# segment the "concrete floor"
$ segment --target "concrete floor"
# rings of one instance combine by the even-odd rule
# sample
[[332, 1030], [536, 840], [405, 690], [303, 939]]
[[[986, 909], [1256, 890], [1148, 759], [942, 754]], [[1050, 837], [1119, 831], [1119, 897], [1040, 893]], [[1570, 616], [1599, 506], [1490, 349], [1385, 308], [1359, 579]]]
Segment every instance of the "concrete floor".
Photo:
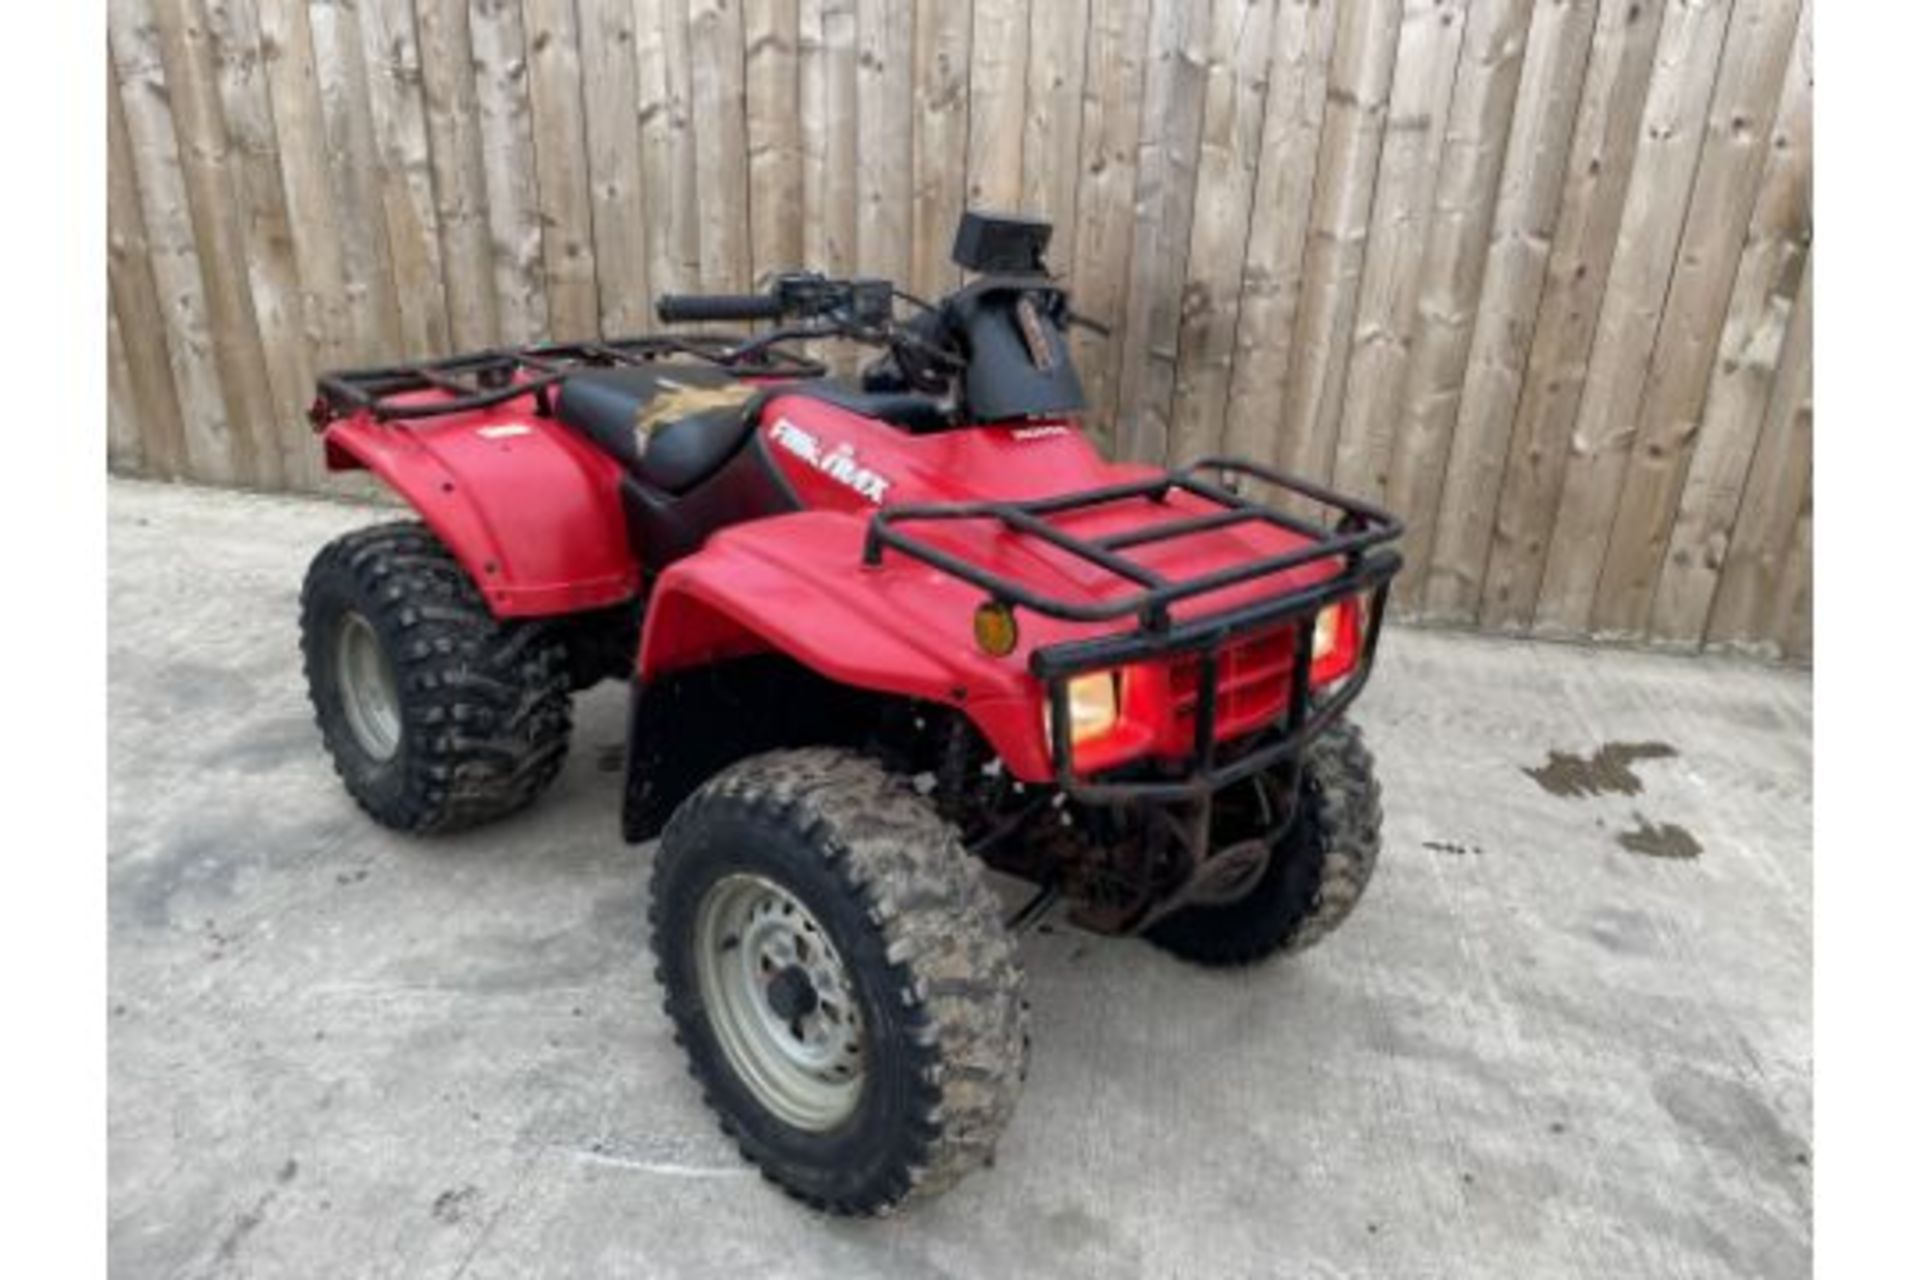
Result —
[[[307, 558], [328, 537], [378, 516], [352, 507], [116, 482], [110, 496], [110, 1252], [116, 1276], [1130, 1276], [1787, 1276], [1807, 1273], [1810, 1247], [1810, 686], [1803, 672], [1396, 630], [1358, 714], [1377, 751], [1387, 795], [1387, 848], [1366, 904], [1338, 936], [1300, 959], [1245, 974], [1200, 973], [1145, 947], [1056, 929], [1026, 939], [1035, 1040], [1032, 1075], [996, 1165], [940, 1200], [880, 1224], [813, 1217], [746, 1171], [700, 1104], [659, 1010], [642, 933], [649, 847], [624, 847], [615, 834], [623, 692], [606, 686], [581, 699], [573, 756], [553, 792], [532, 811], [487, 831], [432, 842], [396, 838], [365, 821], [333, 781], [308, 716], [295, 651], [296, 594]], [[1592, 755], [1606, 744], [1668, 744], [1658, 753]]]

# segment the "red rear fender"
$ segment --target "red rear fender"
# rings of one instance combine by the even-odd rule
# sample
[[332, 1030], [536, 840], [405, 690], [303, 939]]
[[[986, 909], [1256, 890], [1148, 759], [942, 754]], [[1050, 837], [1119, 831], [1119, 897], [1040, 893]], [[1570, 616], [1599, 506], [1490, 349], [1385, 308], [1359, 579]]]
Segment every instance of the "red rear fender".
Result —
[[454, 415], [418, 422], [382, 422], [362, 414], [333, 423], [325, 433], [327, 464], [336, 471], [361, 467], [372, 471], [414, 507], [482, 589], [495, 614], [506, 617], [559, 615], [608, 606], [632, 598], [639, 584], [619, 499], [619, 465], [547, 419], [497, 411]]

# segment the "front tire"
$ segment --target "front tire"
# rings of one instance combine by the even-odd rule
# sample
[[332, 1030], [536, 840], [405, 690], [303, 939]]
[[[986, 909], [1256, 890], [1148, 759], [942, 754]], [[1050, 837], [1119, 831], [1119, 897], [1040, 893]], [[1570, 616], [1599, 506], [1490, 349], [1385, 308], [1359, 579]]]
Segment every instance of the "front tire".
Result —
[[[1209, 967], [1234, 967], [1259, 962], [1279, 952], [1297, 952], [1319, 941], [1344, 921], [1357, 904], [1370, 879], [1380, 851], [1381, 802], [1373, 761], [1357, 726], [1341, 720], [1312, 741], [1302, 751], [1299, 805], [1290, 824], [1274, 840], [1265, 870], [1243, 896], [1227, 903], [1190, 906], [1175, 912], [1144, 931], [1148, 941], [1184, 959]], [[1278, 788], [1271, 774], [1246, 783], [1257, 806], [1261, 788]], [[1231, 798], [1223, 791], [1220, 804]]]
[[325, 546], [311, 564], [302, 593], [302, 646], [311, 702], [335, 769], [357, 803], [381, 825], [411, 833], [445, 832], [478, 825], [523, 808], [553, 781], [564, 759], [570, 727], [570, 684], [565, 646], [543, 623], [496, 620], [461, 566], [431, 532], [415, 522], [398, 522], [352, 532]]
[[830, 1213], [866, 1216], [939, 1192], [990, 1158], [1024, 1078], [1027, 1048], [1023, 976], [998, 902], [952, 829], [912, 787], [868, 758], [839, 749], [810, 748], [757, 755], [718, 774], [676, 810], [661, 840], [653, 875], [650, 919], [666, 1009], [708, 1103], [745, 1157], [792, 1196]]

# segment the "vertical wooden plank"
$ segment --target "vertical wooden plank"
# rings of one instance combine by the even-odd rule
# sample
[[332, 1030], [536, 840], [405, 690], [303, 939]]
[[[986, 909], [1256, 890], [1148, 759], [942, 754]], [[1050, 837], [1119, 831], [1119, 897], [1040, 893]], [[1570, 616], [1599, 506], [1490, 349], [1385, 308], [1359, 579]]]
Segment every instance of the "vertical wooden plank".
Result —
[[415, 354], [447, 353], [451, 342], [437, 212], [422, 91], [422, 69], [411, 0], [358, 0], [357, 6], [366, 70], [371, 129], [379, 165], [379, 182], [404, 349]]
[[531, 127], [526, 48], [519, 0], [472, 0], [469, 22], [480, 123], [494, 282], [501, 337], [506, 342], [529, 342], [546, 336], [549, 322], [535, 153]]
[[143, 421], [118, 318], [111, 304], [107, 311], [107, 466], [112, 473], [133, 476], [144, 473], [141, 434]]
[[547, 334], [558, 340], [588, 339], [599, 333], [600, 308], [593, 250], [592, 200], [589, 185], [577, 18], [574, 0], [524, 0], [523, 13], [529, 62], [528, 84], [537, 179], [536, 190], [548, 307]]
[[1279, 433], [1288, 427], [1279, 417], [1293, 361], [1293, 336], [1297, 320], [1337, 17], [1337, 6], [1313, 0], [1284, 0], [1278, 13], [1238, 309], [1225, 429], [1225, 452], [1250, 457], [1277, 457]]
[[799, 0], [747, 0], [744, 14], [746, 46], [746, 109], [749, 161], [752, 276], [754, 288], [763, 288], [775, 273], [804, 267], [803, 220], [804, 216], [798, 48]]
[[745, 41], [739, 0], [691, 0], [690, 15], [696, 178], [700, 202], [699, 232], [702, 288], [711, 292], [743, 292], [751, 285], [751, 197], [748, 186], [744, 72]]
[[1715, 76], [1732, 6], [1731, 0], [1709, 0], [1671, 9], [1663, 29], [1617, 246], [1601, 310], [1534, 616], [1534, 631], [1550, 635], [1579, 635], [1587, 627], [1661, 315], [1671, 280], [1696, 168]]
[[1813, 486], [1808, 482], [1795, 523], [1793, 539], [1772, 589], [1772, 617], [1765, 633], [1783, 657], [1800, 662], [1811, 662], [1814, 641], [1813, 522]]
[[1327, 109], [1322, 131], [1290, 373], [1282, 404], [1281, 429], [1270, 448], [1281, 469], [1322, 480], [1330, 478], [1338, 433], [1341, 394], [1364, 258], [1372, 198], [1393, 75], [1401, 8], [1399, 0], [1370, 0], [1341, 6], [1329, 78]]
[[697, 292], [700, 288], [699, 195], [696, 186], [687, 13], [686, 0], [634, 0], [643, 184], [645, 190], [649, 280], [656, 293]]
[[998, 212], [1017, 212], [1022, 195], [1029, 0], [974, 0], [969, 85], [969, 133], [966, 159], [968, 206]]
[[1402, 413], [1402, 395], [1424, 253], [1466, 22], [1464, 0], [1408, 0], [1403, 12], [1357, 292], [1350, 349], [1344, 369], [1329, 369], [1327, 395], [1338, 402], [1339, 419], [1332, 475], [1336, 488], [1373, 500], [1383, 498]]
[[1707, 640], [1716, 644], [1764, 644], [1773, 632], [1775, 605], [1789, 558], [1793, 555], [1803, 509], [1810, 509], [1812, 461], [1813, 295], [1812, 260], [1809, 254], [1806, 281], [1802, 284], [1742, 495], [1739, 513], [1731, 536], [1707, 628]]
[[1747, 233], [1705, 400], [1698, 437], [1665, 551], [1651, 618], [1651, 634], [1656, 641], [1692, 647], [1702, 640], [1722, 565], [1804, 271], [1812, 233], [1812, 65], [1809, 5], [1802, 17], [1802, 30], [1777, 117], [1761, 185]]
[[133, 153], [111, 54], [108, 67], [107, 244], [109, 289], [112, 317], [122, 337], [129, 397], [136, 407], [141, 440], [138, 462], [145, 473], [169, 479], [185, 473], [189, 458], [169, 344], [169, 324], [150, 251]]
[[1216, 4], [1208, 38], [1205, 91], [1192, 220], [1180, 322], [1171, 425], [1171, 459], [1185, 462], [1217, 450], [1224, 428], [1239, 296], [1260, 151], [1260, 140], [1272, 56], [1273, 0], [1231, 0]]
[[451, 345], [465, 351], [491, 346], [501, 339], [494, 284], [482, 144], [467, 0], [414, 0], [428, 147]]
[[[1423, 612], [1434, 620], [1469, 622], [1477, 611], [1504, 464], [1541, 297], [1570, 148], [1570, 142], [1599, 7], [1598, 0], [1535, 4], [1509, 133], [1461, 393], [1428, 560]], [[1395, 595], [1413, 600], [1411, 593], [1397, 587]]]
[[1497, 629], [1524, 629], [1530, 624], [1594, 334], [1602, 290], [1613, 260], [1638, 131], [1662, 21], [1643, 0], [1604, 0], [1584, 86], [1525, 377], [1508, 446], [1481, 600], [1481, 624]]
[[242, 480], [231, 451], [229, 418], [209, 326], [209, 310], [173, 122], [168, 110], [169, 89], [150, 0], [115, 0], [108, 10], [110, 44], [127, 132], [127, 149], [144, 219], [149, 260], [165, 318], [164, 332], [182, 421], [184, 447], [179, 474], [187, 478], [226, 483]]
[[914, 102], [912, 223], [909, 280], [911, 289], [924, 298], [945, 292], [958, 282], [959, 270], [949, 262], [952, 239], [966, 202], [966, 156], [969, 118], [969, 74], [973, 14], [970, 0], [916, 0], [914, 19]]
[[1441, 155], [1428, 243], [1424, 252], [1402, 394], [1401, 425], [1393, 443], [1385, 498], [1407, 522], [1399, 599], [1417, 605], [1422, 595], [1486, 266], [1490, 232], [1533, 0], [1483, 0], [1471, 10]]
[[651, 296], [646, 245], [636, 73], [636, 40], [632, 0], [579, 0], [581, 79], [600, 330], [611, 337], [643, 332], [652, 326]]
[[1089, 405], [1085, 425], [1105, 452], [1113, 451], [1120, 357], [1124, 345], [1123, 316], [1131, 255], [1141, 102], [1145, 69], [1144, 48], [1137, 35], [1148, 17], [1150, 0], [1091, 0], [1080, 126], [1083, 170], [1078, 184], [1074, 257], [1068, 265], [1075, 309], [1113, 330], [1106, 338], [1077, 329], [1070, 339]]
[[948, 261], [952, 236], [966, 202], [966, 171], [964, 161], [968, 145], [970, 60], [973, 17], [971, 0], [914, 0], [911, 83], [913, 119], [911, 140], [912, 170], [907, 287], [924, 298], [938, 295], [959, 282], [959, 270]]
[[1077, 215], [1076, 204], [1081, 165], [1081, 103], [1085, 77], [1089, 11], [1088, 0], [1049, 0], [1030, 8], [1022, 159], [1021, 210], [1029, 216], [1043, 218], [1054, 225], [1047, 259], [1058, 271], [1074, 261]]
[[367, 69], [357, 9], [341, 3], [318, 0], [308, 10], [333, 202], [339, 213], [338, 221], [349, 318], [355, 337], [354, 360], [373, 362], [429, 353], [409, 348], [402, 319], [384, 210], [383, 178], [373, 129]]
[[1731, 229], [1747, 225], [1769, 151], [1768, 143], [1799, 16], [1797, 3], [1749, 1], [1736, 7], [1718, 74], [1677, 260], [1662, 311], [1654, 349], [1660, 354], [1651, 368], [1595, 594], [1589, 629], [1606, 635], [1639, 635], [1646, 632], [1663, 555], [1700, 425], [1700, 416], [1741, 255], [1741, 244]]
[[1155, 0], [1149, 24], [1149, 57], [1143, 94], [1133, 245], [1121, 354], [1117, 430], [1120, 453], [1130, 459], [1158, 463], [1167, 458], [1174, 374], [1177, 365], [1181, 295], [1187, 266], [1199, 139], [1205, 100], [1206, 15], [1179, 0]]
[[[803, 0], [801, 19], [801, 86], [803, 101], [803, 163], [807, 268], [839, 277], [853, 273], [858, 236], [856, 173], [858, 144], [857, 67], [857, 16], [853, 0]], [[838, 344], [815, 344], [814, 355], [828, 360], [838, 373], [851, 373], [858, 356]]]
[[913, 6], [888, 0], [860, 0], [857, 13], [856, 99], [859, 113], [857, 176], [857, 261], [861, 274], [904, 282], [910, 270], [913, 160], [913, 50]]
[[365, 323], [347, 292], [339, 220], [348, 215], [335, 204], [329, 172], [330, 159], [306, 8], [302, 0], [259, 0], [260, 37], [288, 214], [300, 284], [301, 308], [308, 346], [317, 369], [337, 369], [357, 360], [363, 343], [356, 341], [356, 325]]
[[283, 480], [274, 399], [254, 310], [236, 187], [209, 36], [200, 0], [160, 0], [156, 12], [172, 115], [198, 260], [203, 280], [212, 352], [225, 402], [232, 479], [254, 486], [279, 488]]
[[272, 398], [272, 446], [279, 454], [281, 482], [298, 489], [318, 488], [322, 466], [303, 412], [312, 391], [314, 369], [306, 337], [298, 264], [289, 220], [269, 90], [264, 72], [259, 19], [255, 0], [210, 0], [206, 16], [230, 149], [230, 160], [246, 270]]

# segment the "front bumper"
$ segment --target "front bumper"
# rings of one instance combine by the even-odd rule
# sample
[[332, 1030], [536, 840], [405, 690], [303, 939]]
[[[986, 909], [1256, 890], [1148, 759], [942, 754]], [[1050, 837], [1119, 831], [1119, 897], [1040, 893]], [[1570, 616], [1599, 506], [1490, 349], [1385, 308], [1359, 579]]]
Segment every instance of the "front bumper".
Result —
[[[1051, 752], [1056, 786], [1078, 801], [1098, 804], [1194, 801], [1292, 758], [1345, 711], [1369, 679], [1392, 578], [1403, 563], [1397, 551], [1383, 550], [1352, 557], [1341, 574], [1313, 588], [1172, 627], [1056, 645], [1034, 652], [1030, 669], [1044, 684], [1051, 708]], [[1198, 657], [1199, 673], [1193, 752], [1186, 761], [1129, 765], [1085, 778], [1076, 773], [1068, 701], [1068, 682], [1076, 675], [1143, 662], [1191, 656]], [[1251, 634], [1283, 630], [1291, 625], [1293, 650], [1283, 711], [1269, 727], [1236, 743], [1215, 740], [1219, 654], [1228, 645]], [[1346, 674], [1317, 692], [1311, 684], [1313, 621], [1322, 607], [1357, 595], [1366, 597], [1365, 624], [1353, 666]]]

